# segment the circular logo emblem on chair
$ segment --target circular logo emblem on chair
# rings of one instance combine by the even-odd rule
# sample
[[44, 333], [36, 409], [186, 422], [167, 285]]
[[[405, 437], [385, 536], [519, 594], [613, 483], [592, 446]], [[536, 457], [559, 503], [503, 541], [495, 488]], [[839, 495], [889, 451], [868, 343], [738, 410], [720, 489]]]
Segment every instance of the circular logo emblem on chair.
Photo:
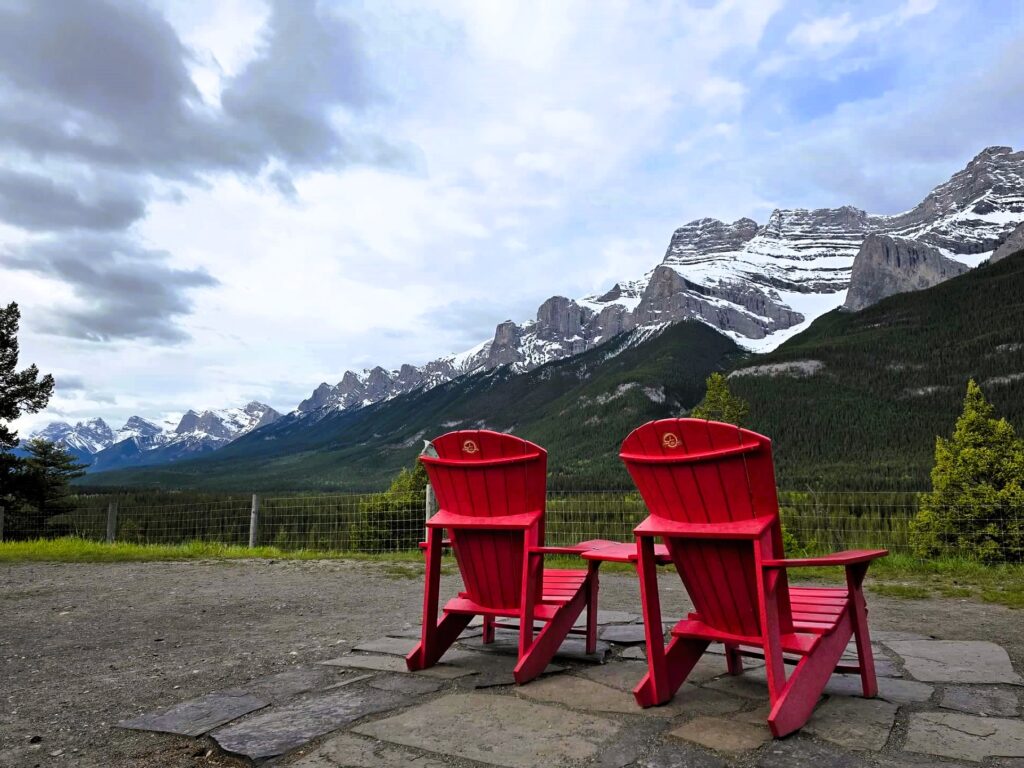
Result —
[[681, 443], [680, 438], [675, 434], [670, 432], [664, 434], [661, 441], [664, 448], [674, 449], [679, 447]]
[[480, 451], [475, 441], [471, 440], [465, 440], [462, 447], [463, 451], [468, 454], [474, 454]]

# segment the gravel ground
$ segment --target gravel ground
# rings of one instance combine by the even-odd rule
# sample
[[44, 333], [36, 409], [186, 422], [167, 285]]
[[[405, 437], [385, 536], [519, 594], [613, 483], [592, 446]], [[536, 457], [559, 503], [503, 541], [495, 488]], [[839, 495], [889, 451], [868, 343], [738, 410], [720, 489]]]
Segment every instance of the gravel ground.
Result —
[[[422, 569], [406, 564], [339, 561], [220, 561], [179, 563], [37, 564], [0, 565], [0, 766], [149, 766], [165, 768], [241, 765], [231, 758], [210, 752], [197, 740], [114, 728], [119, 720], [285, 669], [292, 664], [335, 658], [354, 644], [419, 621]], [[1024, 614], [1003, 607], [959, 600], [896, 600], [869, 596], [872, 629], [908, 630], [950, 639], [991, 640], [1005, 646], [1017, 668], [1024, 668]], [[636, 579], [623, 573], [602, 576], [601, 608], [640, 612]], [[688, 607], [678, 577], [665, 573], [662, 580], [665, 617], [679, 616]], [[458, 578], [450, 575], [443, 581], [443, 595], [458, 590]]]

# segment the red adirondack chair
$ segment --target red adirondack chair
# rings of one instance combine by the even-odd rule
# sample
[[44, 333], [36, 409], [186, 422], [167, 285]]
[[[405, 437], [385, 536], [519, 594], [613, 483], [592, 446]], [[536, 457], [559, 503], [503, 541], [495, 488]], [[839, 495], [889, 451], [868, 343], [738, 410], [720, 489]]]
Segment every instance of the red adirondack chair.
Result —
[[[771, 709], [767, 721], [774, 736], [781, 737], [804, 726], [832, 672], [860, 674], [864, 697], [875, 697], [877, 688], [862, 585], [870, 560], [887, 555], [887, 550], [858, 550], [805, 559], [784, 559], [770, 439], [729, 424], [693, 419], [668, 419], [648, 423], [634, 430], [622, 444], [621, 455], [651, 514], [634, 529], [639, 549], [638, 565], [648, 645], [648, 672], [633, 693], [643, 708], [669, 701], [712, 641], [724, 643], [729, 673], [742, 674], [742, 655], [765, 659]], [[670, 645], [664, 648], [653, 548], [655, 537], [662, 537], [696, 610], [672, 628]], [[843, 566], [846, 571], [846, 588], [806, 588], [788, 586], [787, 569], [808, 566]], [[858, 664], [848, 665], [838, 663], [852, 635], [856, 641]], [[797, 664], [787, 680], [786, 663]]]
[[[496, 618], [517, 618], [519, 622], [519, 659], [514, 671], [514, 680], [521, 685], [539, 675], [547, 666], [585, 607], [589, 610], [585, 629], [587, 653], [596, 650], [597, 562], [581, 570], [544, 570], [544, 554], [577, 554], [588, 547], [544, 547], [544, 523], [546, 492], [546, 452], [541, 447], [511, 435], [483, 430], [449, 432], [433, 441], [438, 457], [421, 456], [437, 499], [439, 511], [427, 521], [426, 570], [421, 641], [406, 659], [410, 671], [434, 666], [476, 614], [484, 617], [484, 643], [493, 641]], [[445, 605], [443, 619], [437, 621], [442, 546], [451, 545], [466, 589]], [[546, 622], [534, 638], [534, 620]], [[443, 529], [449, 530], [450, 541], [442, 538]]]

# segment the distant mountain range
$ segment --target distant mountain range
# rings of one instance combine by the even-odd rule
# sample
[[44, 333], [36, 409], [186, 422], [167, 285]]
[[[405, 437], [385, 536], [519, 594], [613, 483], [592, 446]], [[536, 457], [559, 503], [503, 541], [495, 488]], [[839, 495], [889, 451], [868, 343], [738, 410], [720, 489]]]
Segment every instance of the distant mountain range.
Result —
[[121, 428], [115, 431], [100, 417], [72, 425], [65, 422], [54, 422], [31, 435], [59, 444], [71, 453], [92, 472], [167, 463], [213, 451], [261, 427], [274, 423], [282, 415], [269, 406], [258, 402], [251, 402], [241, 408], [197, 411], [189, 410], [177, 420], [158, 424], [138, 416], [131, 416]]
[[1000, 415], [1024, 428], [1024, 246], [1017, 252], [924, 290], [894, 294], [859, 312], [833, 310], [770, 353], [753, 355], [710, 326], [690, 320], [667, 326], [653, 334], [642, 328], [628, 331], [589, 351], [518, 374], [507, 365], [361, 407], [329, 411], [317, 419], [286, 417], [201, 459], [90, 476], [90, 485], [189, 488], [226, 491], [363, 490], [385, 487], [398, 471], [414, 462], [424, 440], [453, 429], [490, 429], [513, 432], [548, 448], [549, 488], [585, 490], [631, 487], [618, 456], [619, 443], [632, 428], [651, 419], [685, 414], [703, 395], [705, 377], [712, 371], [728, 372], [731, 389], [750, 403], [749, 427], [772, 437], [780, 486], [790, 490], [921, 490], [927, 488], [936, 435], [949, 434], [960, 411], [968, 377], [976, 378]]
[[909, 211], [895, 215], [873, 215], [851, 206], [829, 209], [779, 209], [763, 225], [745, 217], [729, 224], [712, 218], [698, 219], [674, 231], [663, 259], [640, 278], [620, 282], [604, 293], [575, 299], [554, 295], [539, 306], [535, 321], [499, 323], [493, 337], [462, 353], [443, 356], [424, 365], [346, 371], [337, 384], [322, 383], [286, 417], [257, 402], [235, 411], [188, 412], [177, 426], [159, 426], [134, 416], [117, 434], [98, 419], [73, 426], [55, 423], [41, 433], [90, 458], [92, 472], [173, 461], [222, 448], [261, 426], [274, 425], [260, 434], [266, 439], [317, 431], [320, 420], [335, 424], [337, 416], [490, 372], [501, 381], [594, 351], [643, 345], [680, 321], [698, 321], [748, 352], [768, 353], [807, 330], [816, 319], [838, 308], [857, 313], [892, 295], [936, 286], [984, 263], [995, 263], [1024, 245], [1024, 154], [1007, 147], [988, 147]]

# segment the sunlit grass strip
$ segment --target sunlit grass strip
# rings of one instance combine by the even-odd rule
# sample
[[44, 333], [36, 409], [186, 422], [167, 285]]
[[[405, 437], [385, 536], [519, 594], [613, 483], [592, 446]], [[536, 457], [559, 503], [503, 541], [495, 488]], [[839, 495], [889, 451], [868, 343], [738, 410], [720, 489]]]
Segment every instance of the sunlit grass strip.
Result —
[[406, 561], [421, 561], [423, 556], [417, 552], [389, 553], [385, 555], [375, 555], [327, 550], [301, 549], [282, 549], [270, 546], [250, 547], [198, 541], [169, 545], [160, 544], [106, 543], [75, 537], [52, 538], [12, 542], [0, 542], [0, 562], [144, 562], [148, 561], [258, 559], [297, 560], [340, 559]]

